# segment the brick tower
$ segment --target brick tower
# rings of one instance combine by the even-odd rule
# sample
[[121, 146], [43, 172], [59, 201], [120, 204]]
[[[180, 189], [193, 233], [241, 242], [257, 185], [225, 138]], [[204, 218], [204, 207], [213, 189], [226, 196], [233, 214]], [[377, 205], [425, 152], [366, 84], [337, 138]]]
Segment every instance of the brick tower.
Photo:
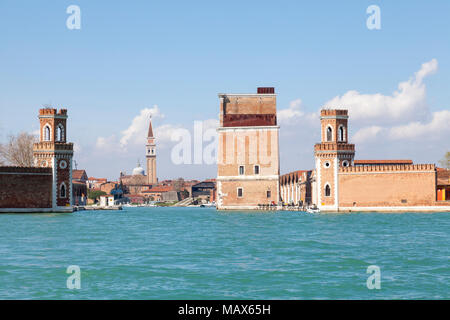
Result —
[[218, 158], [217, 191], [218, 196], [217, 209], [257, 209], [260, 204], [279, 204], [279, 156], [278, 141], [279, 129], [276, 116], [276, 95], [273, 88], [258, 88], [257, 93], [249, 94], [219, 94], [220, 102], [220, 125], [218, 129]]
[[319, 208], [327, 210], [337, 210], [339, 206], [339, 196], [338, 173], [340, 167], [345, 167], [352, 166], [355, 152], [355, 145], [348, 143], [348, 110], [335, 110], [323, 109], [321, 112], [321, 143], [315, 144], [316, 182], [317, 189], [315, 193], [316, 197], [316, 203]]
[[56, 211], [61, 210], [72, 211], [72, 169], [73, 143], [66, 143], [67, 131], [67, 109], [61, 109], [59, 110], [50, 108], [39, 109], [40, 131], [40, 141], [33, 146], [33, 154], [36, 167], [48, 167], [52, 168], [52, 209]]
[[146, 149], [147, 171], [147, 183], [152, 185], [156, 185], [157, 183], [156, 166], [156, 148], [155, 139], [153, 134], [151, 118], [150, 118], [148, 134], [147, 139]]

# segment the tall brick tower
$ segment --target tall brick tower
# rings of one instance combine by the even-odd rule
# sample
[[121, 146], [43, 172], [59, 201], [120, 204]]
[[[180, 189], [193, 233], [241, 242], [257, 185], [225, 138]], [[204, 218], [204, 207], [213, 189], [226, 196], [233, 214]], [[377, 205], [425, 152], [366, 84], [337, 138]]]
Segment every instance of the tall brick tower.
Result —
[[348, 143], [348, 110], [337, 110], [323, 109], [321, 112], [321, 137], [322, 142], [315, 145], [316, 181], [317, 189], [315, 193], [317, 198], [315, 202], [319, 208], [327, 210], [333, 210], [338, 208], [339, 204], [339, 196], [338, 173], [340, 167], [345, 167], [352, 166], [355, 152], [355, 145]]
[[73, 144], [66, 141], [67, 133], [67, 109], [61, 109], [59, 110], [50, 108], [39, 109], [40, 131], [40, 141], [33, 146], [33, 153], [35, 165], [39, 167], [51, 167], [53, 180], [52, 187], [52, 209], [57, 210], [66, 209], [72, 211], [72, 168]]
[[151, 118], [150, 118], [148, 134], [147, 139], [146, 149], [147, 171], [147, 183], [153, 185], [157, 184], [156, 165], [156, 148], [155, 139], [153, 134]]
[[218, 150], [217, 196], [217, 209], [257, 209], [259, 204], [279, 204], [279, 156], [278, 141], [279, 129], [276, 116], [276, 95], [273, 88], [258, 88], [257, 93], [249, 94], [219, 94], [220, 102], [220, 125], [218, 129], [218, 137], [219, 141]]

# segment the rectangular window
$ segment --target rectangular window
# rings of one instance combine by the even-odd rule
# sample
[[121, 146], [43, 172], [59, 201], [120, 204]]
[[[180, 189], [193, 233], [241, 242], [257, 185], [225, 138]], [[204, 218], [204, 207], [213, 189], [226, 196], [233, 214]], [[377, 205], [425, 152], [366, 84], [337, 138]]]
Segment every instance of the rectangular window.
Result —
[[271, 196], [271, 192], [269, 189], [267, 192], [267, 198], [270, 198]]
[[238, 197], [242, 197], [243, 195], [243, 189], [242, 188], [238, 188], [237, 191], [237, 195]]
[[244, 166], [239, 166], [239, 175], [244, 175]]
[[255, 165], [254, 168], [254, 174], [257, 175], [259, 174], [260, 169], [259, 165]]

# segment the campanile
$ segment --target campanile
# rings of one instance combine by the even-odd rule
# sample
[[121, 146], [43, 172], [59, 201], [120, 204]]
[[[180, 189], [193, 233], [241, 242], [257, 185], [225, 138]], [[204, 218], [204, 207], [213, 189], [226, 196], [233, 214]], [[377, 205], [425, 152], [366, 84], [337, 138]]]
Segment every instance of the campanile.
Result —
[[348, 144], [348, 110], [339, 110], [321, 109], [321, 143], [316, 144], [314, 151], [315, 157], [317, 182], [316, 199], [316, 204], [320, 209], [337, 210], [339, 206], [338, 200], [339, 198], [338, 172], [340, 167], [348, 167], [353, 165], [355, 150], [354, 144]]
[[68, 143], [66, 139], [67, 137], [67, 109], [61, 109], [59, 110], [50, 108], [39, 109], [40, 131], [40, 138], [39, 142], [33, 145], [33, 154], [35, 166], [42, 167], [48, 167], [52, 168], [53, 183], [52, 184], [52, 208], [57, 209], [66, 208], [71, 210], [72, 202], [72, 169], [73, 143]]
[[155, 139], [153, 133], [151, 118], [150, 117], [149, 126], [147, 139], [146, 150], [147, 172], [147, 183], [151, 185], [156, 185], [157, 183], [156, 166], [156, 146]]

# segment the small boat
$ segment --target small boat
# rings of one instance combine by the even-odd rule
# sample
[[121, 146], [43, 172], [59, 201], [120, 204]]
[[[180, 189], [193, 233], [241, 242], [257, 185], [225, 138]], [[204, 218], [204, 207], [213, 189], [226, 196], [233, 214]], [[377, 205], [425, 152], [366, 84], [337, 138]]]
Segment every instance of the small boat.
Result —
[[215, 202], [210, 203], [202, 204], [201, 203], [200, 207], [216, 207], [216, 206]]
[[305, 210], [309, 213], [320, 213], [320, 209], [315, 206], [311, 206], [313, 207], [309, 207]]

